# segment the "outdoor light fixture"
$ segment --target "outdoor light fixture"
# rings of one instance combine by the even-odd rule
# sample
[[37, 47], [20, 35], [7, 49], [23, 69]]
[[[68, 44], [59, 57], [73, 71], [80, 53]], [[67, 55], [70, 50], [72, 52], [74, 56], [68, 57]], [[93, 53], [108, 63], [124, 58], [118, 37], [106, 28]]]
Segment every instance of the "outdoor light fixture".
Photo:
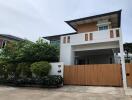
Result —
[[61, 73], [61, 70], [58, 70], [58, 73]]

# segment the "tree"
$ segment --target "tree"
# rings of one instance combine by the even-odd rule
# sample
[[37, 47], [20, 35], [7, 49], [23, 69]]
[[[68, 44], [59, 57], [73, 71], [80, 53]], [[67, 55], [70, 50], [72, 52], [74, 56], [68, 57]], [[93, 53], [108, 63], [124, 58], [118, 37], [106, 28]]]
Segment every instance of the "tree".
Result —
[[38, 41], [34, 43], [35, 42], [26, 41], [28, 40], [17, 42], [12, 42], [11, 44], [7, 44], [0, 54], [0, 59], [3, 59], [1, 60], [9, 62], [14, 63], [28, 62], [43, 61], [54, 62], [58, 61], [59, 56], [59, 52], [58, 48], [54, 46], [49, 44], [43, 40], [41, 39], [38, 40]]
[[[40, 72], [40, 76], [47, 75], [45, 74], [44, 75], [45, 68], [47, 66], [49, 66], [47, 63], [48, 62], [54, 62], [58, 61], [59, 54], [59, 50], [54, 46], [49, 44], [43, 40], [41, 39], [39, 39], [36, 43], [28, 41], [27, 40], [18, 42], [14, 42], [10, 43], [5, 46], [0, 53], [0, 62], [4, 62], [6, 64], [4, 68], [5, 68], [5, 77], [10, 78], [10, 76], [14, 78], [21, 77], [30, 77], [31, 74], [29, 64], [36, 62], [39, 62], [38, 65], [36, 63], [31, 66], [37, 66], [39, 67], [33, 67], [35, 70], [31, 70], [35, 73], [35, 71], [41, 69], [42, 71], [44, 67], [44, 71], [42, 72], [41, 70]], [[39, 61], [47, 61], [47, 62], [41, 62]], [[3, 69], [1, 69], [0, 72], [2, 71], [3, 73]], [[44, 64], [44, 65], [41, 65], [41, 63]], [[45, 65], [45, 63], [47, 64], [48, 65]], [[39, 74], [39, 73], [37, 74], [38, 76]], [[51, 67], [47, 67], [49, 68]]]

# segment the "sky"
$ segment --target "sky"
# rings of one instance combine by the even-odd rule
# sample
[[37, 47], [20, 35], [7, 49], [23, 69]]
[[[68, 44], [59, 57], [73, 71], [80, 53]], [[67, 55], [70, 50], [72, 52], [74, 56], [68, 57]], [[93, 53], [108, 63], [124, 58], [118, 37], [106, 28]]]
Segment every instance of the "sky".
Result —
[[9, 34], [34, 41], [35, 41], [40, 37], [55, 35], [69, 33], [74, 32], [74, 30], [63, 21], [65, 21], [79, 18], [91, 16], [119, 10], [122, 9], [121, 28], [122, 28], [123, 38], [123, 42], [132, 42], [132, 8], [131, 3], [132, 5], [132, 0], [0, 0], [0, 34]]

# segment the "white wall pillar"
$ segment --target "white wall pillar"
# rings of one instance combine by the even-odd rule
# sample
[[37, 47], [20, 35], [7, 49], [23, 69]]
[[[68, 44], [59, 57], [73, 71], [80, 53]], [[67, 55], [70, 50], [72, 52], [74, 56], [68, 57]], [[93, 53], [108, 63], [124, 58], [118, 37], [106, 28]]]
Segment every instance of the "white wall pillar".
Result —
[[[75, 57], [75, 52], [71, 50], [71, 64], [74, 65]], [[71, 49], [72, 49], [72, 48], [71, 47]]]
[[71, 49], [71, 45], [68, 43], [63, 43], [63, 35], [61, 38], [60, 51], [60, 62], [64, 62], [65, 65], [71, 65], [71, 55], [72, 57], [71, 52], [72, 54]]
[[63, 62], [55, 62], [57, 63], [53, 62], [55, 63], [50, 63], [52, 67], [51, 68], [50, 73], [49, 71], [49, 75], [61, 75], [63, 79], [64, 64]]
[[122, 69], [122, 73], [123, 83], [123, 87], [126, 88], [127, 88], [126, 72], [125, 63], [124, 54], [124, 50], [123, 46], [122, 33], [120, 29], [120, 42], [119, 40], [120, 48], [120, 53], [121, 59], [121, 63], [122, 67], [121, 65]]

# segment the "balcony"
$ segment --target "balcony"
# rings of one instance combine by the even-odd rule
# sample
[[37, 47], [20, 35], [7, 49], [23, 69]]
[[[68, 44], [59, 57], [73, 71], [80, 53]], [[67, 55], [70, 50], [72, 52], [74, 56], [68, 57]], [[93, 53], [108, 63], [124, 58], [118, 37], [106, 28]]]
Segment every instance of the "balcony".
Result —
[[115, 28], [113, 29], [98, 31], [88, 32], [75, 34], [73, 35], [62, 36], [61, 39], [61, 44], [65, 44], [64, 45], [68, 44], [72, 45], [85, 44], [95, 43], [104, 42], [116, 41], [120, 40], [120, 30], [119, 28]]

